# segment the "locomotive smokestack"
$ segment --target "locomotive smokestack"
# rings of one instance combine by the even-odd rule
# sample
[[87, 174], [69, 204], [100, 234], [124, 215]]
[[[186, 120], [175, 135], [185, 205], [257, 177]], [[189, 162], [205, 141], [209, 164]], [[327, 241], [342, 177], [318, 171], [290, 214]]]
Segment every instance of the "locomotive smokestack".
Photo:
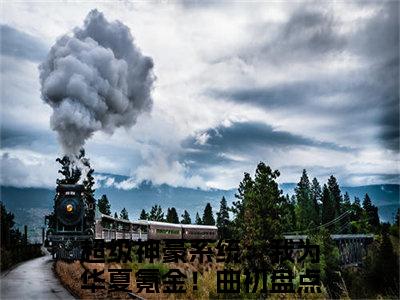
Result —
[[72, 36], [65, 35], [58, 39], [51, 49], [45, 62], [39, 65], [42, 97], [44, 101], [52, 107], [53, 111], [50, 122], [53, 130], [57, 131], [59, 140], [65, 153], [72, 157], [78, 153], [88, 139], [98, 130], [113, 133], [116, 128], [121, 127], [129, 128], [135, 124], [139, 114], [145, 111], [150, 111], [152, 104], [151, 91], [155, 77], [153, 73], [153, 60], [149, 57], [144, 56], [134, 42], [128, 27], [118, 21], [108, 22], [102, 13], [96, 10], [92, 10], [85, 19], [83, 27], [74, 29]]

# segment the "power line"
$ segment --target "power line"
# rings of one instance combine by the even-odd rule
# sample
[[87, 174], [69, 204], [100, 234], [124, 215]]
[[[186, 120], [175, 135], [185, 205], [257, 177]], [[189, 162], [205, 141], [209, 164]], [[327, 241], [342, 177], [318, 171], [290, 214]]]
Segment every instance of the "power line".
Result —
[[306, 233], [312, 231], [322, 228], [327, 227], [339, 221], [352, 212], [349, 211], [349, 210], [332, 220], [324, 224], [318, 226], [314, 228], [298, 231], [297, 231], [286, 233], [284, 233], [288, 235], [293, 234]]

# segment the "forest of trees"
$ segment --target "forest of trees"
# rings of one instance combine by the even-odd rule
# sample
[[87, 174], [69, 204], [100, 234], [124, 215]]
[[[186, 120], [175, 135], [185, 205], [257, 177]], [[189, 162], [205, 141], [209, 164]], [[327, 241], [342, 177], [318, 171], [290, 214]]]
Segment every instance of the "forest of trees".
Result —
[[[192, 224], [192, 220], [190, 215], [188, 211], [184, 209], [184, 213], [181, 216], [180, 221], [179, 219], [177, 211], [175, 207], [167, 208], [167, 213], [164, 217], [164, 213], [160, 205], [153, 205], [148, 214], [143, 208], [138, 219], [142, 220], [158, 221], [172, 223], [180, 224], [178, 223], [185, 224]], [[195, 224], [204, 225], [215, 225], [215, 221], [211, 205], [210, 203], [207, 203], [203, 213], [203, 218], [201, 219], [198, 213], [196, 215]]]
[[14, 214], [8, 211], [1, 201], [0, 203], [0, 216], [1, 220], [0, 225], [1, 232], [0, 239], [0, 271], [3, 271], [7, 269], [20, 262], [36, 257], [41, 256], [42, 254], [40, 249], [41, 245], [39, 244], [29, 244], [28, 237], [21, 233], [19, 229], [15, 227]]
[[[345, 294], [352, 298], [367, 298], [382, 295], [389, 297], [398, 295], [399, 289], [399, 209], [397, 212], [394, 224], [382, 223], [379, 218], [378, 210], [367, 193], [362, 200], [356, 197], [352, 200], [347, 192], [343, 194], [335, 176], [330, 176], [326, 183], [320, 183], [317, 178], [310, 178], [304, 169], [292, 196], [284, 195], [277, 182], [280, 173], [261, 162], [256, 169], [255, 176], [245, 173], [231, 206], [223, 196], [215, 217], [211, 203], [207, 203], [202, 213], [197, 212], [193, 220], [186, 209], [179, 220], [177, 211], [174, 207], [168, 208], [165, 216], [160, 205], [154, 205], [147, 213], [143, 208], [140, 214], [140, 219], [176, 223], [189, 224], [216, 225], [221, 239], [236, 239], [240, 241], [240, 247], [247, 250], [242, 252], [242, 260], [243, 268], [254, 270], [260, 269], [271, 270], [275, 267], [265, 254], [268, 250], [270, 239], [281, 238], [284, 233], [295, 233], [308, 234], [314, 243], [320, 244], [321, 258], [321, 279], [330, 297], [341, 297]], [[340, 268], [337, 248], [329, 234], [371, 233], [375, 234], [375, 241], [369, 246], [368, 255], [363, 266], [355, 270]], [[111, 214], [108, 199], [103, 195], [99, 202], [99, 208], [104, 213]], [[305, 266], [291, 266], [300, 270]], [[121, 212], [121, 218], [128, 215], [124, 208], [126, 215]]]
[[[257, 167], [254, 178], [246, 172], [235, 196], [235, 200], [230, 208], [224, 196], [221, 200], [216, 223], [218, 227], [220, 237], [226, 239], [233, 238], [241, 241], [243, 267], [247, 269], [258, 269], [271, 270], [276, 267], [265, 255], [268, 251], [270, 239], [281, 238], [284, 233], [293, 233], [308, 234], [314, 243], [320, 245], [321, 257], [321, 278], [329, 296], [333, 298], [338, 298], [346, 295], [352, 298], [365, 298], [376, 297], [384, 295], [390, 297], [398, 295], [399, 289], [399, 256], [393, 246], [393, 240], [399, 249], [399, 209], [397, 212], [394, 224], [380, 222], [378, 210], [367, 193], [362, 201], [356, 197], [352, 202], [347, 192], [342, 194], [337, 180], [334, 176], [330, 176], [327, 182], [321, 185], [316, 177], [310, 180], [306, 170], [303, 171], [292, 196], [284, 195], [279, 188], [277, 180], [280, 175], [279, 171], [274, 171], [264, 163], [260, 163]], [[338, 249], [336, 245], [330, 238], [330, 234], [373, 233], [376, 238], [369, 249], [365, 264], [361, 268], [353, 269], [340, 269]], [[196, 223], [202, 225], [202, 221], [197, 213]], [[293, 269], [301, 270], [304, 266], [292, 266]]]
[[[217, 220], [219, 231], [223, 237], [231, 237], [239, 240], [243, 251], [243, 263], [245, 268], [254, 269], [260, 268], [270, 270], [275, 267], [264, 254], [268, 252], [268, 241], [274, 238], [281, 238], [283, 233], [296, 233], [308, 234], [315, 244], [320, 245], [321, 257], [321, 278], [330, 297], [335, 298], [342, 297], [345, 293], [352, 298], [368, 298], [383, 295], [389, 297], [398, 296], [399, 290], [399, 260], [398, 249], [399, 211], [398, 209], [395, 224], [381, 223], [378, 214], [378, 209], [366, 193], [362, 201], [356, 197], [352, 203], [348, 193], [343, 194], [335, 177], [331, 175], [326, 184], [321, 185], [315, 177], [310, 181], [306, 170], [304, 170], [292, 197], [284, 196], [278, 186], [277, 179], [280, 175], [279, 171], [274, 171], [268, 166], [261, 162], [257, 167], [254, 178], [246, 173], [239, 186], [234, 205], [227, 210], [231, 212], [232, 220], [226, 212], [226, 200], [222, 198]], [[373, 233], [376, 237], [375, 241], [370, 245], [366, 262], [362, 267], [355, 270], [351, 269], [341, 269], [339, 265], [338, 249], [329, 236], [334, 233]], [[290, 266], [300, 270], [303, 266]], [[395, 243], [398, 250], [394, 251], [393, 242]]]

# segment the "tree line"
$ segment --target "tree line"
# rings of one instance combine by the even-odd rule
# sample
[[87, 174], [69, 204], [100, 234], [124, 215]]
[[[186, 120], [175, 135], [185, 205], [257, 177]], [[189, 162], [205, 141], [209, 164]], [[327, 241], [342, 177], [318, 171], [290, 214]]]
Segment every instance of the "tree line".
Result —
[[[154, 204], [148, 213], [145, 209], [142, 209], [139, 218], [140, 220], [144, 220], [164, 222], [179, 224], [192, 224], [192, 220], [190, 215], [188, 211], [184, 209], [184, 213], [181, 215], [181, 219], [179, 219], [177, 211], [175, 207], [168, 208], [165, 215], [160, 205]], [[202, 219], [197, 212], [195, 218], [195, 224], [202, 225], [215, 225], [216, 223], [213, 213], [212, 208], [210, 203], [207, 203], [204, 210], [202, 217]], [[102, 195], [102, 197], [98, 201], [98, 208], [101, 213], [107, 215], [111, 216], [111, 206], [109, 201], [106, 195]], [[123, 208], [120, 213], [114, 212], [114, 218], [129, 220], [129, 215], [127, 209]], [[226, 201], [223, 197], [224, 201], [226, 206]]]
[[33, 258], [38, 257], [42, 255], [40, 248], [41, 244], [29, 244], [28, 238], [25, 234], [21, 233], [19, 229], [15, 227], [16, 224], [14, 219], [15, 217], [13, 213], [7, 210], [4, 204], [0, 200], [0, 227], [1, 231], [0, 240], [0, 271], [8, 269], [14, 265], [20, 262]]
[[[321, 184], [316, 177], [310, 180], [306, 170], [303, 171], [292, 196], [284, 195], [277, 182], [280, 172], [272, 169], [264, 163], [260, 161], [253, 177], [246, 172], [235, 195], [235, 200], [230, 207], [223, 196], [215, 220], [211, 204], [207, 203], [202, 216], [196, 213], [194, 224], [217, 225], [220, 238], [225, 239], [233, 238], [240, 241], [243, 268], [253, 270], [271, 270], [275, 267], [268, 258], [269, 243], [272, 239], [281, 238], [286, 233], [307, 234], [314, 243], [320, 245], [321, 256], [321, 278], [330, 298], [340, 298], [345, 292], [349, 297], [368, 298], [380, 295], [399, 295], [399, 256], [394, 252], [393, 241], [397, 241], [398, 248], [399, 224], [399, 209], [397, 212], [394, 224], [382, 223], [378, 213], [378, 207], [374, 205], [369, 195], [365, 194], [362, 200], [355, 196], [352, 202], [348, 193], [342, 193], [338, 181], [332, 174], [325, 183]], [[329, 236], [334, 233], [375, 233], [375, 241], [369, 247], [368, 255], [362, 268], [342, 270], [339, 264], [339, 255], [337, 247]], [[139, 219], [191, 224], [192, 220], [186, 209], [179, 220], [176, 208], [169, 208], [165, 217], [160, 205], [154, 205], [148, 213], [143, 209]], [[303, 269], [303, 265], [289, 267], [299, 270]], [[348, 287], [340, 289], [343, 284]]]
[[[337, 179], [332, 175], [325, 184], [321, 185], [316, 177], [310, 180], [306, 170], [302, 174], [292, 196], [284, 195], [280, 189], [276, 180], [280, 175], [279, 171], [272, 171], [270, 167], [261, 162], [257, 168], [254, 180], [247, 172], [239, 186], [238, 191], [235, 195], [236, 200], [230, 208], [225, 197], [221, 198], [219, 210], [214, 218], [213, 209], [210, 203], [206, 204], [201, 217], [197, 212], [193, 223], [191, 216], [186, 209], [179, 219], [176, 207], [168, 208], [165, 215], [161, 206], [156, 204], [147, 212], [143, 208], [138, 219], [174, 223], [208, 225], [216, 225], [222, 238], [242, 237], [249, 227], [262, 228], [269, 228], [268, 233], [263, 237], [268, 238], [284, 233], [297, 232], [309, 232], [324, 225], [332, 233], [378, 233], [381, 227], [378, 210], [367, 193], [362, 201], [356, 196], [352, 203], [348, 192], [342, 194]], [[98, 201], [98, 207], [101, 213], [111, 216], [111, 206], [105, 194]], [[128, 220], [130, 215], [124, 207], [118, 216], [116, 211], [113, 217]]]

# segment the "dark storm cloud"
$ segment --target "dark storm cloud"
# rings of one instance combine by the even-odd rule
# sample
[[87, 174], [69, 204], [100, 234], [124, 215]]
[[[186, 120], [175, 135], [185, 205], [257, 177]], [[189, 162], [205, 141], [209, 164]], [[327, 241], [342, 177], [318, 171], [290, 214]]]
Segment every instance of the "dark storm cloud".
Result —
[[[377, 118], [382, 112], [382, 96], [379, 91], [381, 84], [375, 83], [371, 78], [357, 78], [358, 74], [352, 74], [352, 76], [343, 76], [337, 79], [337, 74], [330, 76], [321, 76], [317, 78], [304, 79], [296, 82], [285, 82], [273, 85], [254, 88], [234, 88], [227, 90], [215, 90], [208, 92], [212, 97], [225, 100], [248, 104], [262, 108], [267, 111], [277, 111], [285, 115], [294, 116], [301, 116], [311, 123], [320, 118], [324, 118], [335, 119], [335, 130], [340, 131], [345, 131], [351, 128], [356, 128], [363, 124], [363, 126], [370, 126], [371, 122], [377, 122]], [[329, 128], [322, 128], [321, 126], [320, 130], [329, 131]]]
[[55, 135], [50, 131], [45, 131], [38, 129], [22, 127], [15, 124], [8, 123], [1, 124], [1, 144], [3, 148], [14, 148], [27, 147], [31, 150], [36, 150], [43, 151], [47, 149], [56, 150], [56, 139]]
[[[379, 132], [374, 138], [387, 149], [399, 151], [399, 29], [398, 2], [383, 3], [371, 18], [357, 22], [353, 30], [345, 34], [342, 29], [343, 25], [331, 11], [322, 8], [305, 6], [293, 13], [285, 24], [276, 28], [276, 34], [268, 38], [263, 34], [264, 26], [253, 29], [260, 40], [252, 48], [246, 47], [240, 56], [247, 64], [255, 66], [261, 64], [278, 66], [284, 70], [291, 67], [293, 63], [321, 63], [321, 72], [325, 71], [324, 66], [334, 59], [351, 56], [357, 58], [361, 67], [352, 71], [341, 68], [329, 75], [292, 74], [290, 82], [282, 82], [274, 85], [251, 87], [235, 87], [211, 90], [210, 94], [216, 98], [250, 104], [268, 110], [279, 110], [289, 115], [303, 115], [336, 118], [335, 131], [344, 132], [350, 128], [356, 129], [357, 125], [361, 133], [363, 128], [371, 128], [370, 132]], [[300, 75], [301, 80], [293, 81]]]
[[[222, 152], [216, 152], [211, 150], [206, 147], [200, 147], [197, 145], [192, 146], [197, 148], [185, 148], [186, 152], [181, 159], [185, 162], [185, 164], [189, 166], [193, 169], [197, 170], [202, 167], [213, 165], [222, 165], [227, 167], [231, 164], [235, 163], [234, 159], [224, 156]], [[186, 147], [190, 147], [187, 141], [185, 141]]]
[[321, 77], [317, 79], [313, 78], [308, 80], [303, 80], [295, 82], [280, 83], [272, 86], [268, 86], [253, 88], [242, 88], [226, 90], [213, 90], [208, 93], [212, 96], [219, 98], [221, 97], [241, 103], [248, 103], [268, 109], [289, 108], [312, 110], [318, 110], [319, 113], [327, 106], [321, 101], [315, 101], [316, 99], [343, 94], [352, 94], [356, 93], [359, 97], [352, 99], [356, 101], [347, 104], [345, 109], [339, 106], [334, 106], [326, 108], [330, 114], [332, 109], [338, 112], [347, 112], [349, 107], [357, 108], [362, 103], [366, 104], [366, 101], [370, 101], [374, 99], [365, 99], [361, 100], [360, 98], [367, 95], [371, 95], [374, 91], [367, 82], [355, 81], [349, 83], [349, 78], [341, 78], [337, 79], [335, 75], [331, 77]]
[[399, 1], [386, 1], [376, 13], [373, 19], [372, 17], [367, 23], [360, 27], [359, 31], [354, 33], [351, 37], [353, 41], [351, 45], [358, 53], [375, 60], [386, 60], [400, 56], [399, 55], [399, 42], [398, 44], [399, 36]]
[[228, 127], [220, 126], [216, 128], [210, 129], [200, 134], [207, 136], [206, 143], [200, 143], [196, 137], [191, 137], [183, 142], [183, 147], [187, 150], [186, 157], [189, 161], [194, 161], [201, 164], [203, 163], [210, 164], [226, 162], [233, 160], [223, 155], [227, 153], [243, 154], [248, 155], [249, 148], [253, 151], [259, 147], [265, 147], [273, 149], [278, 148], [294, 148], [303, 146], [310, 147], [314, 147], [328, 149], [339, 151], [350, 151], [351, 149], [331, 143], [323, 142], [301, 136], [284, 131], [276, 130], [270, 125], [257, 122], [237, 122]]
[[43, 42], [36, 38], [24, 32], [18, 30], [7, 25], [0, 25], [1, 53], [2, 55], [13, 56], [13, 57], [25, 59], [37, 62], [43, 60], [46, 56], [48, 48]]
[[380, 97], [376, 100], [381, 106], [381, 114], [378, 116], [380, 128], [379, 140], [388, 148], [399, 151], [399, 141], [400, 127], [399, 118], [400, 114], [399, 87], [399, 2], [395, 1], [388, 1], [379, 11], [376, 18], [374, 18], [363, 27], [358, 34], [354, 35], [354, 51], [358, 53], [374, 63], [370, 70], [372, 77], [376, 84], [375, 86]]
[[261, 53], [267, 59], [272, 56], [278, 58], [277, 62], [283, 58], [287, 60], [298, 59], [304, 59], [309, 60], [314, 59], [319, 56], [343, 50], [347, 42], [346, 37], [338, 33], [337, 26], [333, 15], [329, 13], [320, 11], [317, 9], [302, 9], [295, 11], [285, 26], [281, 27], [278, 38], [275, 42], [266, 44], [261, 49]]
[[348, 178], [373, 178], [378, 182], [391, 183], [395, 184], [399, 184], [400, 180], [400, 175], [397, 173], [386, 173], [388, 174], [382, 173], [374, 173], [370, 172], [372, 173], [350, 173], [346, 174]]

